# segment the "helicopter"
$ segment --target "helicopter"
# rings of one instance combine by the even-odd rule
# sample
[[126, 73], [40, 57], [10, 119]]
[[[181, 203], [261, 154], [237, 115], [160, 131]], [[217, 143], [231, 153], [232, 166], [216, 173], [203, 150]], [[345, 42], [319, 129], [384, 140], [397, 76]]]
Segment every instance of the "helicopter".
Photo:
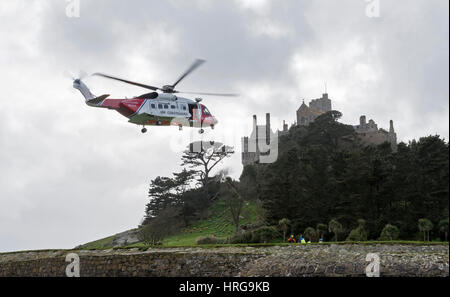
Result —
[[93, 95], [81, 78], [74, 79], [73, 83], [73, 87], [79, 90], [84, 97], [87, 105], [92, 107], [105, 108], [118, 111], [122, 115], [128, 118], [130, 123], [142, 126], [142, 134], [147, 132], [146, 126], [178, 126], [181, 131], [184, 126], [200, 128], [199, 133], [204, 133], [203, 127], [209, 126], [212, 130], [218, 123], [217, 118], [213, 116], [209, 110], [205, 105], [201, 104], [202, 98], [196, 98], [193, 100], [176, 95], [180, 93], [213, 96], [223, 96], [234, 97], [239, 95], [235, 94], [192, 92], [185, 92], [176, 90], [175, 87], [187, 76], [206, 61], [198, 58], [172, 85], [165, 85], [162, 87], [156, 87], [127, 80], [101, 73], [94, 73], [93, 76], [99, 76], [144, 88], [154, 91], [131, 98], [121, 99], [110, 99], [108, 94], [97, 96]]

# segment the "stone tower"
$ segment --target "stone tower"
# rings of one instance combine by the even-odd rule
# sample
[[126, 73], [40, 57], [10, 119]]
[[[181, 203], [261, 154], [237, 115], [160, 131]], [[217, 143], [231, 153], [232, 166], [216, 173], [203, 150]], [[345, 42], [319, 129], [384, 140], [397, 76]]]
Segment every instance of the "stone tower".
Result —
[[312, 122], [320, 115], [327, 112], [332, 110], [331, 99], [328, 98], [328, 94], [324, 93], [321, 98], [311, 100], [308, 107], [304, 101], [300, 107], [297, 111], [297, 124], [303, 126], [308, 126]]

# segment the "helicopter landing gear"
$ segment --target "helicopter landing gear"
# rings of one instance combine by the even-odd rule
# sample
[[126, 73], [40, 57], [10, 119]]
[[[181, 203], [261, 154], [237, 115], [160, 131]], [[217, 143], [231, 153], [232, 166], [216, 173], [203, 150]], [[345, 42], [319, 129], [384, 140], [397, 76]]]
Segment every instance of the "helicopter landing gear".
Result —
[[200, 129], [199, 132], [199, 134], [203, 134], [204, 133], [204, 129]]
[[147, 131], [147, 130], [144, 126], [141, 130], [142, 133], [146, 133]]
[[177, 126], [179, 127], [179, 131], [182, 131], [183, 130], [183, 126], [181, 125]]
[[162, 123], [159, 119], [157, 122], [156, 120], [156, 125], [158, 125], [158, 126], [162, 125]]
[[213, 124], [212, 126], [211, 124], [211, 128], [213, 131], [215, 126]]

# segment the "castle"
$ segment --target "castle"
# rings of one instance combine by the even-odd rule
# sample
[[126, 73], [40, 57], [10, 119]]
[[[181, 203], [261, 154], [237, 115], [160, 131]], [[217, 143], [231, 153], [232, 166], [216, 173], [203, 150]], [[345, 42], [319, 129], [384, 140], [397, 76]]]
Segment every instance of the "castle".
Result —
[[312, 122], [320, 115], [327, 112], [332, 110], [331, 101], [328, 97], [328, 93], [322, 94], [322, 98], [312, 100], [309, 104], [309, 108], [304, 101], [300, 107], [297, 111], [297, 125], [308, 126]]
[[[258, 125], [256, 115], [253, 116], [253, 130], [250, 137], [242, 137], [242, 163], [244, 166], [258, 163], [267, 163], [261, 162], [261, 158], [264, 158], [265, 150], [260, 148], [261, 144], [271, 148], [278, 143], [277, 137], [288, 133], [288, 126], [284, 120], [282, 130], [275, 133], [272, 132], [270, 124], [270, 114], [266, 113], [266, 125]], [[395, 132], [392, 119], [390, 122], [389, 132], [379, 127], [371, 118], [367, 123], [365, 115], [361, 115], [359, 125], [353, 125], [354, 129], [362, 143], [366, 145], [378, 145], [386, 142], [390, 143], [393, 151], [397, 151], [397, 136]], [[326, 92], [321, 98], [311, 100], [308, 107], [304, 101], [296, 112], [297, 122], [293, 125], [307, 126], [315, 120], [320, 115], [332, 110], [331, 100]], [[264, 137], [267, 143], [258, 141]]]
[[368, 145], [372, 144], [377, 145], [387, 142], [391, 144], [392, 151], [397, 151], [397, 136], [395, 132], [392, 119], [390, 121], [390, 125], [389, 132], [381, 128], [379, 129], [376, 123], [372, 120], [371, 118], [367, 124], [366, 120], [366, 116], [362, 115], [360, 118], [360, 124], [353, 126], [357, 134], [364, 144]]

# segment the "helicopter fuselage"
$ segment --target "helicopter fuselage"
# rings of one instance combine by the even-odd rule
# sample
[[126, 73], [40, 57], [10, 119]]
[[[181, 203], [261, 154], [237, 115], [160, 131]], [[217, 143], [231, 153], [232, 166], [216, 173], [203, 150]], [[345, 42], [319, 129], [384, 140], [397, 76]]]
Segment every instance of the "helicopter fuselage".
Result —
[[203, 127], [209, 126], [213, 129], [218, 122], [216, 118], [210, 113], [206, 106], [200, 103], [202, 99], [196, 97], [195, 101], [174, 95], [179, 93], [192, 94], [201, 94], [211, 96], [237, 96], [237, 94], [211, 93], [197, 92], [184, 92], [174, 89], [180, 82], [193, 71], [206, 61], [198, 59], [172, 84], [161, 87], [157, 87], [132, 81], [101, 73], [94, 73], [93, 76], [98, 76], [118, 81], [140, 87], [153, 91], [130, 99], [108, 99], [109, 95], [104, 95], [97, 97], [91, 93], [87, 86], [82, 81], [82, 77], [73, 80], [73, 87], [79, 90], [85, 98], [87, 105], [100, 108], [106, 108], [116, 110], [121, 114], [127, 117], [131, 123], [144, 126], [141, 131], [144, 133], [148, 130], [144, 127], [148, 125], [167, 126], [171, 125], [178, 126], [181, 130], [184, 126], [200, 128], [199, 133], [204, 133]]
[[201, 128], [207, 126], [214, 127], [218, 122], [216, 118], [210, 113], [206, 106], [196, 101], [170, 94], [154, 92], [137, 97], [128, 99], [110, 99], [106, 98], [97, 103], [86, 102], [90, 106], [111, 109], [118, 111], [119, 113], [128, 118], [130, 123], [145, 126], [149, 125], [166, 126], [172, 125], [181, 127], [186, 126]]

